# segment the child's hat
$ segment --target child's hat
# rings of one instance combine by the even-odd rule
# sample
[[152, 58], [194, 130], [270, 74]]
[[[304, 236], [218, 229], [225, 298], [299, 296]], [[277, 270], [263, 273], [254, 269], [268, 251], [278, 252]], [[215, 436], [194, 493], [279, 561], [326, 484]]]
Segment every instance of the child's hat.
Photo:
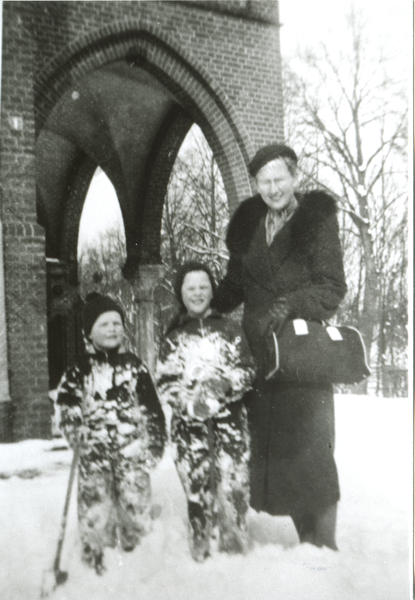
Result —
[[99, 316], [104, 313], [107, 312], [115, 311], [120, 314], [123, 323], [124, 325], [125, 316], [123, 310], [117, 302], [108, 296], [101, 295], [95, 291], [87, 296], [85, 305], [83, 309], [83, 326], [85, 335], [89, 336], [94, 325]]
[[211, 284], [213, 293], [215, 293], [216, 289], [216, 283], [213, 275], [211, 270], [207, 264], [201, 263], [197, 261], [188, 261], [181, 266], [178, 271], [176, 277], [174, 288], [176, 296], [179, 302], [182, 309], [185, 310], [185, 307], [182, 296], [182, 288], [184, 280], [187, 274], [191, 272], [197, 271], [201, 271], [205, 272], [208, 276]]

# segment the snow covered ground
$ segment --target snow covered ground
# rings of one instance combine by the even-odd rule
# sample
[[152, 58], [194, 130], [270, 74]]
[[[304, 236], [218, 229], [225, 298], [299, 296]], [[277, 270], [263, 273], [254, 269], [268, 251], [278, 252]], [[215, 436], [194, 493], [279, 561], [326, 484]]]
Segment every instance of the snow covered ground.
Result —
[[[186, 536], [186, 513], [183, 493], [168, 451], [153, 477], [153, 501], [162, 505], [162, 514], [154, 523], [154, 530], [132, 553], [126, 554], [114, 549], [106, 549], [106, 572], [101, 578], [81, 563], [77, 531], [75, 494], [71, 506], [61, 568], [69, 573], [68, 581], [50, 594], [51, 600], [273, 600], [408, 600], [412, 594], [412, 406], [408, 399], [384, 399], [346, 395], [336, 397], [336, 457], [340, 478], [342, 497], [339, 507], [338, 528], [339, 553], [300, 544], [289, 518], [250, 513], [251, 550], [248, 556], [229, 556], [217, 553], [203, 564], [195, 564], [189, 554]], [[56, 442], [31, 440], [0, 447], [0, 600], [35, 600], [40, 597], [43, 576], [52, 568], [72, 455], [69, 450], [52, 450]]]

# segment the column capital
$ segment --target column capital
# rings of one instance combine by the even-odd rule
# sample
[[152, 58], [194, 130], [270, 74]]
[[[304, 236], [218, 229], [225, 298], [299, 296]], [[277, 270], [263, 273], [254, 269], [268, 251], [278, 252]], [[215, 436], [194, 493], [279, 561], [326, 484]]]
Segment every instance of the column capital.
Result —
[[147, 264], [145, 265], [140, 265], [136, 274], [131, 280], [132, 285], [138, 302], [152, 302], [153, 298], [154, 290], [158, 281], [164, 276], [165, 268], [163, 264]]
[[138, 310], [138, 344], [140, 356], [147, 365], [151, 372], [153, 372], [156, 364], [156, 349], [154, 323], [154, 303], [153, 298], [156, 285], [163, 276], [166, 268], [161, 264], [145, 264], [139, 266], [135, 276], [131, 280], [134, 292]]

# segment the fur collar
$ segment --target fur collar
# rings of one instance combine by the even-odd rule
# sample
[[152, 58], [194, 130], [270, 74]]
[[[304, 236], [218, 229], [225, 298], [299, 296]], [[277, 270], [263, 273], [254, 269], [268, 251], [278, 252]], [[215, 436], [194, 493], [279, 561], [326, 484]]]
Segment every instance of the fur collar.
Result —
[[[324, 191], [316, 190], [302, 194], [296, 194], [299, 205], [291, 221], [292, 241], [310, 239], [323, 221], [338, 212], [335, 199]], [[266, 215], [268, 208], [261, 196], [257, 194], [241, 203], [231, 220], [226, 238], [226, 244], [231, 254], [240, 255], [246, 252], [261, 218]]]

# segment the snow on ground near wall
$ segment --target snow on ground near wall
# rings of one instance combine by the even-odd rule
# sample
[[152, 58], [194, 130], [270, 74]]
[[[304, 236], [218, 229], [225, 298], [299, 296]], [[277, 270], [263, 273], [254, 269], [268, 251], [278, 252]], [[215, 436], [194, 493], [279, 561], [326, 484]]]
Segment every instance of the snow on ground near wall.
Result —
[[[189, 554], [186, 535], [186, 507], [181, 487], [168, 451], [153, 476], [153, 501], [162, 505], [162, 515], [155, 521], [153, 532], [130, 554], [111, 549], [106, 550], [106, 572], [101, 578], [81, 563], [77, 529], [75, 495], [71, 504], [61, 568], [69, 573], [68, 581], [50, 594], [51, 600], [257, 600], [407, 600], [412, 597], [411, 553], [412, 503], [412, 407], [408, 399], [383, 399], [346, 395], [336, 397], [336, 457], [340, 478], [342, 497], [339, 507], [338, 528], [339, 553], [300, 544], [290, 519], [251, 512], [249, 522], [251, 549], [247, 556], [230, 556], [216, 553], [203, 564], [194, 563]], [[0, 599], [5, 600], [35, 600], [40, 597], [44, 577], [44, 590], [48, 589], [67, 484], [71, 452], [67, 450], [50, 451], [56, 443], [30, 439], [19, 444], [0, 445]]]

